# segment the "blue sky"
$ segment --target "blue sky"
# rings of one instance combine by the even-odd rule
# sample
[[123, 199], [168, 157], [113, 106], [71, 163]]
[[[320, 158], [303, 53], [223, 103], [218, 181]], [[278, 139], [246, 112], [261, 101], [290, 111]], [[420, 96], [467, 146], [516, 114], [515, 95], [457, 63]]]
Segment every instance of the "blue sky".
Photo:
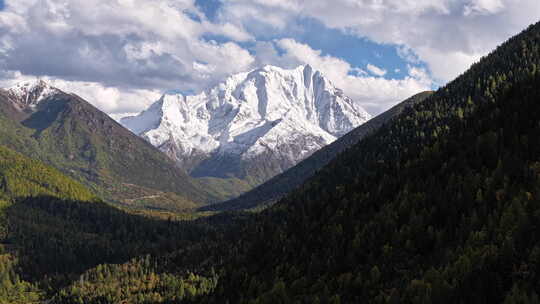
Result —
[[231, 74], [252, 70], [266, 64], [289, 68], [309, 63], [372, 114], [377, 114], [418, 92], [439, 87], [465, 71], [473, 63], [509, 38], [540, 19], [540, 0], [449, 0], [412, 1], [394, 0], [377, 1], [323, 0], [128, 0], [120, 1], [98, 0], [24, 0], [0, 0], [0, 88], [39, 77], [53, 81], [60, 88], [77, 93], [107, 113], [115, 114], [141, 111], [166, 91], [197, 93], [220, 82]]
[[202, 10], [209, 20], [216, 21], [216, 17], [221, 7], [221, 1], [219, 0], [196, 0], [194, 4]]
[[[388, 71], [386, 77], [395, 78], [402, 78], [406, 76], [407, 68], [407, 63], [398, 54], [395, 45], [383, 44], [378, 44], [373, 42], [368, 39], [346, 34], [340, 30], [327, 28], [321, 23], [316, 20], [306, 18], [298, 21], [299, 26], [304, 30], [299, 32], [295, 37], [297, 41], [310, 45], [312, 48], [321, 50], [323, 55], [329, 55], [343, 59], [356, 67], [363, 68], [370, 63]], [[401, 70], [398, 72], [393, 72], [397, 69]], [[285, 38], [284, 35], [278, 38]]]

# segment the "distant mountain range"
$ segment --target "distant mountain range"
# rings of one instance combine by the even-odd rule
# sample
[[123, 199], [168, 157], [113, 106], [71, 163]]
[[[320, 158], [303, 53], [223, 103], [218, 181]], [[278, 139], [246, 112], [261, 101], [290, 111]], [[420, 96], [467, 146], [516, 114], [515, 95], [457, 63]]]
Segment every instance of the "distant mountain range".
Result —
[[10, 88], [0, 90], [0, 124], [5, 126], [0, 132], [0, 143], [28, 156], [44, 161], [82, 182], [105, 198], [135, 208], [177, 210], [191, 209], [233, 198], [285, 171], [299, 162], [371, 118], [369, 114], [311, 66], [307, 65], [289, 70], [268, 66], [249, 72], [230, 76], [222, 83], [195, 96], [184, 96], [180, 94], [166, 94], [139, 115], [122, 118], [121, 122], [128, 130], [75, 94], [64, 92], [42, 80], [20, 83]]
[[336, 87], [318, 71], [307, 65], [290, 70], [268, 66], [249, 72], [232, 75], [218, 85], [194, 96], [185, 96], [181, 94], [166, 94], [139, 115], [120, 119], [123, 125], [166, 153], [193, 177], [203, 178], [236, 179], [243, 189], [248, 189], [265, 181], [286, 170], [356, 127], [372, 118], [365, 110]]

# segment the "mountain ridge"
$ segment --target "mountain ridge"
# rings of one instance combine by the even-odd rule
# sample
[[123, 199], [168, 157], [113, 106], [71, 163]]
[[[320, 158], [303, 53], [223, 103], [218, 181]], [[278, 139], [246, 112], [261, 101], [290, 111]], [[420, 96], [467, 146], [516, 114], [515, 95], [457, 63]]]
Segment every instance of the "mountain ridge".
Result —
[[121, 119], [122, 124], [166, 153], [184, 167], [195, 177], [214, 177], [223, 178], [234, 177], [246, 180], [254, 186], [289, 168], [315, 151], [332, 142], [353, 128], [367, 121], [371, 116], [356, 103], [346, 96], [318, 71], [313, 70], [312, 66], [306, 65], [289, 70], [268, 66], [248, 72], [232, 75], [220, 84], [197, 95], [166, 94], [139, 115]]
[[[148, 192], [159, 194], [166, 202], [167, 208], [192, 208], [199, 204], [218, 199], [211, 196], [189, 177], [181, 172], [177, 165], [161, 152], [147, 142], [136, 136], [105, 114], [77, 95], [63, 92], [40, 80], [32, 83], [24, 83], [6, 90], [0, 90], [0, 102], [2, 106], [0, 113], [0, 123], [3, 127], [1, 131], [0, 143], [28, 156], [42, 161], [57, 168], [87, 185], [107, 198], [116, 201], [132, 202], [133, 198], [149, 196]], [[163, 205], [158, 200], [149, 200], [129, 204], [136, 208]]]

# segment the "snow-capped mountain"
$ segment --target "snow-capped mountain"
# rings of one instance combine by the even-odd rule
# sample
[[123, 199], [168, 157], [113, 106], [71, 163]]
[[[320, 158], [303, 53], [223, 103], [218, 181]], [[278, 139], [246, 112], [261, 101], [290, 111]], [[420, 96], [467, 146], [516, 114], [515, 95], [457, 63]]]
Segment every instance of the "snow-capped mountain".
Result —
[[194, 176], [202, 176], [251, 178], [250, 183], [259, 183], [285, 170], [371, 118], [369, 114], [311, 66], [307, 65], [288, 70], [270, 65], [250, 72], [233, 75], [218, 85], [194, 96], [185, 96], [181, 94], [166, 94], [139, 115], [120, 119], [123, 125], [165, 152]]
[[61, 93], [61, 91], [42, 80], [37, 80], [35, 81], [21, 82], [10, 88], [6, 89], [8, 95], [14, 106], [15, 106], [22, 110], [23, 109], [33, 108], [37, 106], [40, 102], [56, 94]]

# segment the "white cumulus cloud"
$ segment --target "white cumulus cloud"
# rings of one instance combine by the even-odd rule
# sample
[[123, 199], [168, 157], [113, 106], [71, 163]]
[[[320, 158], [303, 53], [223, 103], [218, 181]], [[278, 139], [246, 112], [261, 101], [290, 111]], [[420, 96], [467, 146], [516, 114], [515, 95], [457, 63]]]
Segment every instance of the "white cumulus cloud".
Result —
[[373, 74], [380, 77], [384, 76], [387, 72], [386, 70], [378, 67], [372, 64], [367, 64], [366, 68]]
[[[137, 0], [7, 0], [5, 10], [0, 11], [0, 70], [4, 76], [25, 75], [59, 79], [75, 84], [88, 94], [99, 91], [99, 86], [105, 89], [103, 94], [93, 94], [95, 100], [108, 100], [109, 106], [99, 105], [111, 113], [133, 110], [129, 103], [137, 104], [132, 95], [117, 92], [160, 91], [181, 87], [186, 90], [200, 90], [229, 74], [250, 69], [255, 59], [248, 51], [239, 46], [240, 42], [250, 41], [254, 38], [240, 26], [229, 22], [212, 22], [198, 9], [193, 0], [167, 0], [159, 1]], [[228, 40], [220, 43], [205, 38], [205, 34], [224, 37]], [[116, 102], [124, 95], [130, 97], [128, 102]]]

